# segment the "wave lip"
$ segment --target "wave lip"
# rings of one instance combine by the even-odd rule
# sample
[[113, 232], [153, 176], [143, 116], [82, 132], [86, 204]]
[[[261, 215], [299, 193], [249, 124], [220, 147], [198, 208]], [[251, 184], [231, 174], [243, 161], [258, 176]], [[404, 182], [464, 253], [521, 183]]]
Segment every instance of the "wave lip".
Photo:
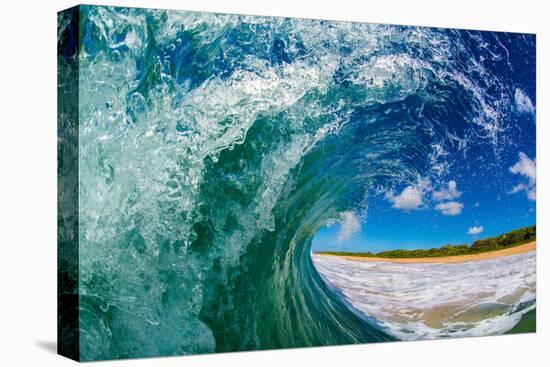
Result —
[[[447, 168], [446, 149], [475, 147], [473, 154], [492, 153], [505, 143], [510, 103], [517, 89], [505, 80], [511, 74], [499, 45], [521, 43], [533, 48], [530, 38], [506, 33], [495, 40], [490, 33], [354, 23], [95, 6], [79, 6], [78, 56], [59, 54], [59, 75], [70, 73], [70, 62], [78, 64], [78, 104], [79, 304], [81, 355], [86, 360], [295, 347], [396, 340], [370, 319], [360, 316], [319, 277], [310, 257], [311, 241], [317, 231], [344, 212], [363, 209], [371, 189], [433, 176], [434, 182]], [[59, 111], [75, 109], [61, 98]], [[60, 27], [60, 40], [68, 28]], [[68, 118], [60, 113], [60, 126]]]

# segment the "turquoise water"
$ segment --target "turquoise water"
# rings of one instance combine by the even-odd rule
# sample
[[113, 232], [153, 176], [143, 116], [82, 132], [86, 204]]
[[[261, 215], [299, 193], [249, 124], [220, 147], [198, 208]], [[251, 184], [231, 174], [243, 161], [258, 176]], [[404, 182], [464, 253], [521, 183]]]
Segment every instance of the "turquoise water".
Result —
[[[59, 74], [63, 76], [78, 67], [78, 201], [80, 358], [87, 360], [345, 344], [396, 340], [372, 322], [356, 315], [321, 279], [310, 258], [311, 241], [316, 232], [344, 211], [365, 207], [369, 189], [415, 180], [420, 176], [438, 180], [438, 170], [446, 164], [442, 148], [449, 145], [466, 153], [471, 139], [484, 144], [469, 152], [498, 155], [499, 146], [509, 138], [506, 127], [517, 86], [503, 82], [506, 59], [489, 59], [499, 43], [534, 53], [534, 37], [425, 28], [156, 10], [81, 6], [79, 21], [70, 23], [69, 13], [61, 13], [59, 25]], [[60, 98], [60, 111], [75, 108], [68, 99]], [[61, 136], [71, 117], [60, 113]]]

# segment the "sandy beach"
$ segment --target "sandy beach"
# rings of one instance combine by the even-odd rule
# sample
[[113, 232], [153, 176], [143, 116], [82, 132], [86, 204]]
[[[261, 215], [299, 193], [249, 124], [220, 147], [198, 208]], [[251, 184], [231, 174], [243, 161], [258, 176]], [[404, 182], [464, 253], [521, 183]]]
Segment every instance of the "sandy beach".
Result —
[[524, 253], [536, 250], [536, 241], [502, 250], [470, 255], [464, 255], [440, 257], [408, 258], [390, 258], [372, 257], [350, 256], [345, 256], [325, 254], [315, 254], [321, 256], [329, 256], [343, 258], [349, 260], [364, 262], [380, 262], [403, 263], [458, 263], [487, 260], [502, 257]]
[[[536, 315], [532, 315], [536, 307], [536, 252], [533, 243], [508, 249], [514, 251], [514, 256], [503, 256], [503, 251], [474, 255], [475, 260], [489, 259], [485, 261], [464, 261], [465, 256], [456, 256], [455, 260], [462, 259], [462, 263], [412, 263], [404, 264], [379, 258], [372, 261], [352, 261], [336, 256], [313, 255], [312, 259], [316, 269], [325, 281], [337, 290], [336, 294], [342, 297], [360, 312], [381, 322], [381, 328], [401, 340], [412, 340], [504, 334], [513, 329], [526, 316], [520, 329], [529, 332], [536, 330]], [[399, 259], [419, 261], [423, 259]], [[429, 261], [440, 260], [430, 257]]]

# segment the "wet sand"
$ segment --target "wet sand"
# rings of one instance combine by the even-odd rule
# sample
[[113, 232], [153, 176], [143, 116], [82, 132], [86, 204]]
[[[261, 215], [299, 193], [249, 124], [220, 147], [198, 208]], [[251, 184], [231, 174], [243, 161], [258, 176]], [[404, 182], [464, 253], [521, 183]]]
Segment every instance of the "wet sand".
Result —
[[342, 258], [349, 260], [365, 262], [380, 262], [403, 263], [457, 263], [488, 260], [506, 256], [514, 255], [536, 250], [536, 241], [529, 243], [501, 250], [469, 255], [463, 255], [439, 257], [409, 258], [391, 258], [373, 257], [351, 256], [346, 256], [326, 254], [315, 254], [319, 256], [330, 256]]

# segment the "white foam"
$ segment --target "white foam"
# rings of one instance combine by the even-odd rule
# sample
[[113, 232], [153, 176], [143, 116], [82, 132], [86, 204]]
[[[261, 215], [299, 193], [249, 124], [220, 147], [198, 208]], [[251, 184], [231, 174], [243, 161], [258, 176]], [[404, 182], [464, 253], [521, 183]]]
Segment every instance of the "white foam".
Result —
[[366, 262], [352, 261], [334, 257], [313, 255], [314, 264], [323, 278], [332, 286], [336, 288], [353, 307], [368, 318], [375, 318], [387, 332], [403, 340], [428, 339], [447, 337], [457, 337], [501, 334], [509, 330], [520, 320], [522, 315], [535, 307], [536, 295], [536, 256], [533, 252], [484, 261], [447, 264], [426, 263], [422, 264], [401, 264], [385, 262]]

